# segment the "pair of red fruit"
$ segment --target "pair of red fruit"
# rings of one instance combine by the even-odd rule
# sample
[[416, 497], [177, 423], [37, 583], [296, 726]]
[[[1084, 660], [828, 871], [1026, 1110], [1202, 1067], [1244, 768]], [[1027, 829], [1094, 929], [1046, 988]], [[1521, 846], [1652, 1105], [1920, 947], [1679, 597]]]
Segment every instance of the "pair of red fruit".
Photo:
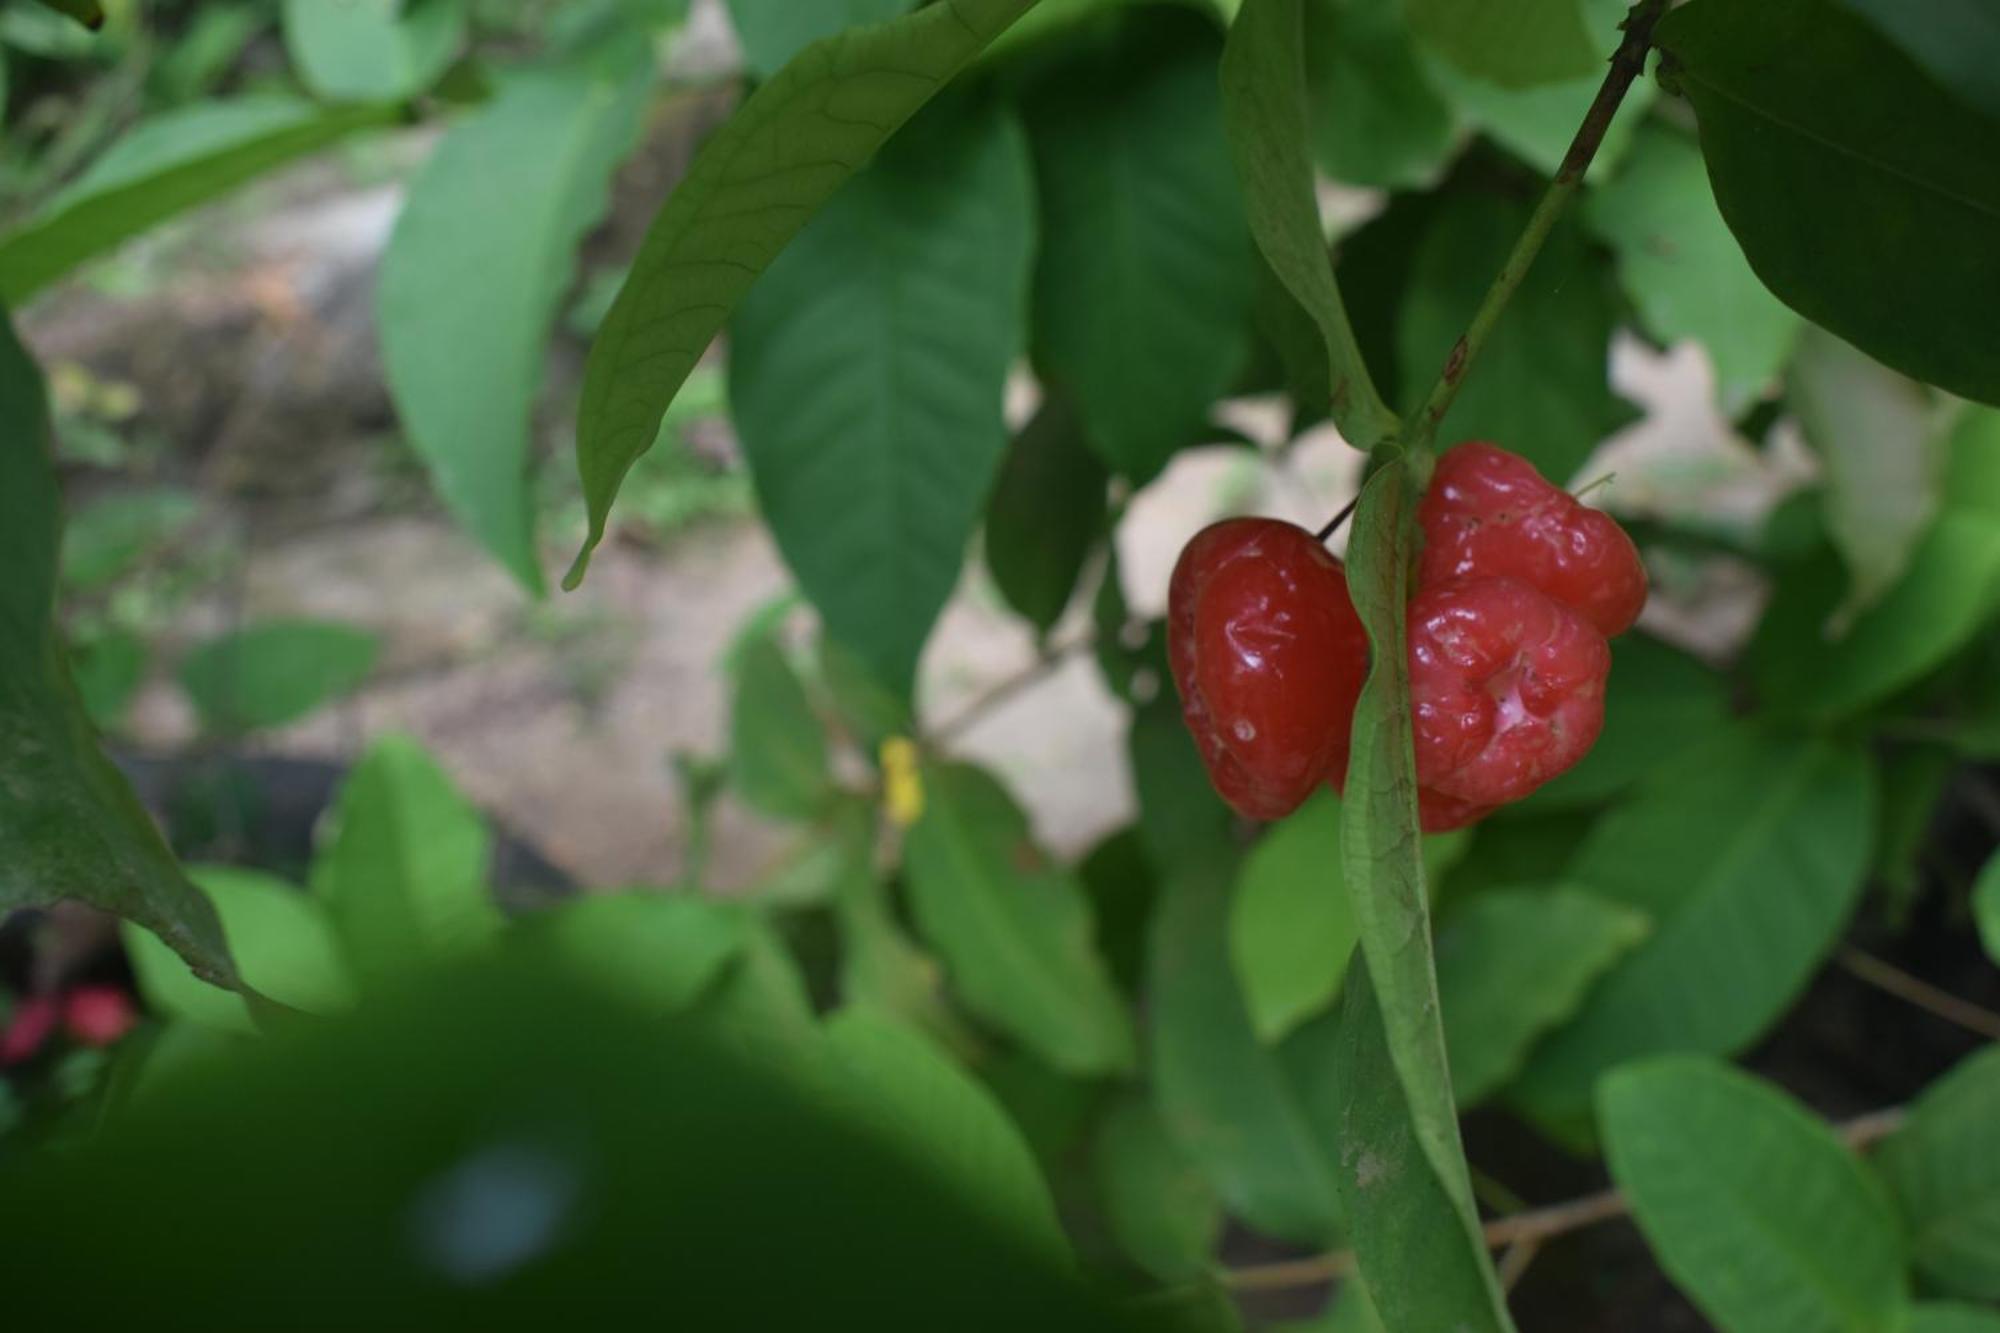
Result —
[[[1547, 482], [1526, 459], [1476, 441], [1445, 453], [1418, 511], [1424, 546], [1407, 620], [1416, 767], [1422, 824], [1428, 832], [1459, 828], [1525, 796], [1582, 759], [1601, 732], [1610, 638], [1630, 627], [1647, 597], [1646, 575], [1634, 544], [1616, 522]], [[1185, 715], [1218, 793], [1243, 816], [1270, 821], [1293, 811], [1322, 781], [1344, 786], [1356, 702], [1370, 663], [1367, 637], [1351, 599], [1343, 567], [1311, 533], [1278, 519], [1243, 518], [1214, 524], [1192, 538], [1174, 569], [1169, 602], [1169, 652]]]

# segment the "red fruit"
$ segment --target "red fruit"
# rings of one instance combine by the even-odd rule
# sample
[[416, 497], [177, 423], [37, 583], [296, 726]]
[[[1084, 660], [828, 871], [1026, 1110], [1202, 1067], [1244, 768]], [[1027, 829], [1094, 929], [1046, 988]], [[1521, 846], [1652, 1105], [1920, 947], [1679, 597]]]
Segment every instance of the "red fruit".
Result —
[[1582, 615], [1516, 578], [1481, 578], [1451, 581], [1423, 589], [1409, 606], [1408, 626], [1417, 780], [1434, 793], [1476, 806], [1495, 806], [1519, 800], [1582, 759], [1602, 729], [1605, 684], [1611, 661], [1607, 641]]
[[59, 1004], [55, 995], [35, 995], [22, 1000], [15, 1007], [11, 1020], [0, 1035], [0, 1067], [22, 1064], [32, 1058], [54, 1033], [59, 1017]]
[[1472, 441], [1453, 448], [1439, 460], [1433, 481], [1418, 510], [1425, 541], [1418, 585], [1425, 586], [1454, 578], [1504, 576], [1525, 580], [1550, 597], [1582, 613], [1607, 638], [1623, 632], [1635, 621], [1647, 597], [1647, 576], [1634, 544], [1613, 518], [1580, 502], [1544, 479], [1527, 460], [1490, 444]]
[[1187, 721], [1218, 793], [1241, 814], [1259, 820], [1277, 819], [1295, 809], [1347, 754], [1354, 707], [1369, 664], [1366, 634], [1351, 601], [1341, 566], [1311, 534], [1294, 525], [1273, 519], [1235, 519], [1212, 525], [1190, 540], [1174, 570], [1169, 597], [1169, 658]]
[[136, 1026], [137, 1014], [131, 999], [124, 991], [112, 986], [94, 985], [77, 987], [64, 996], [62, 1017], [65, 1030], [75, 1040], [86, 1045], [102, 1047], [114, 1044]]

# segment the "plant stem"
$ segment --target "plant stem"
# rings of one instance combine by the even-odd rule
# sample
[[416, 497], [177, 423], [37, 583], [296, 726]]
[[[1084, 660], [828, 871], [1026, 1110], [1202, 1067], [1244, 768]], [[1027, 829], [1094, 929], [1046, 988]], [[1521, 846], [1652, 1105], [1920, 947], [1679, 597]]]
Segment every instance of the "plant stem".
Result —
[[1480, 353], [1504, 309], [1512, 299], [1568, 203], [1578, 191], [1616, 111], [1634, 80], [1642, 73], [1654, 28], [1665, 10], [1668, 0], [1638, 0], [1623, 22], [1624, 35], [1604, 81], [1570, 145], [1557, 172], [1463, 334], [1453, 346], [1438, 381], [1412, 421], [1405, 444], [1420, 481], [1427, 481], [1436, 434], [1458, 393], [1468, 369]]
[[[1558, 1236], [1623, 1217], [1630, 1212], [1629, 1200], [1618, 1190], [1608, 1190], [1549, 1206], [1502, 1217], [1484, 1225], [1483, 1235], [1488, 1248], [1535, 1247]], [[1219, 1276], [1224, 1286], [1237, 1291], [1277, 1290], [1314, 1285], [1351, 1275], [1356, 1269], [1353, 1251], [1337, 1251], [1296, 1260], [1225, 1270]], [[1848, 1147], [1859, 1152], [1899, 1129], [1907, 1114], [1898, 1106], [1867, 1114], [1837, 1127], [1837, 1132]]]
[[1844, 946], [1837, 955], [1838, 965], [1861, 981], [1976, 1035], [1992, 1041], [2000, 1041], [2000, 1015], [1945, 991], [1873, 955], [1852, 946]]

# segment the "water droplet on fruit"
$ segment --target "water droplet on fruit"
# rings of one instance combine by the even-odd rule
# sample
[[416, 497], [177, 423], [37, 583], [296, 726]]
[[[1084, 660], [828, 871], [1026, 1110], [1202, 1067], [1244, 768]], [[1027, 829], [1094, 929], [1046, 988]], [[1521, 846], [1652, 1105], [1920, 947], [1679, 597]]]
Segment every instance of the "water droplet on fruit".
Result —
[[1237, 741], [1247, 744], [1255, 740], [1257, 735], [1256, 727], [1246, 719], [1239, 719], [1233, 725], [1232, 729]]

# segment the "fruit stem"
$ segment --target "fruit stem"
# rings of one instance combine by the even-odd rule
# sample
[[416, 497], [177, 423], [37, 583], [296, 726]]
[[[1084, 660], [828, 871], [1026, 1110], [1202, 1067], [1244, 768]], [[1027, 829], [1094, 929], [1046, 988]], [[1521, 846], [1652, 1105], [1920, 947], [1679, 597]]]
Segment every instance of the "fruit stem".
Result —
[[1463, 334], [1451, 349], [1441, 374], [1412, 422], [1404, 445], [1418, 482], [1427, 484], [1438, 430], [1454, 401], [1465, 376], [1582, 181], [1623, 98], [1644, 67], [1655, 27], [1667, 6], [1667, 0], [1637, 0], [1622, 24], [1624, 35], [1598, 93], [1572, 141], [1557, 172]]
[[1315, 534], [1316, 540], [1322, 543], [1326, 542], [1347, 520], [1354, 512], [1359, 503], [1359, 494], [1351, 500]]

